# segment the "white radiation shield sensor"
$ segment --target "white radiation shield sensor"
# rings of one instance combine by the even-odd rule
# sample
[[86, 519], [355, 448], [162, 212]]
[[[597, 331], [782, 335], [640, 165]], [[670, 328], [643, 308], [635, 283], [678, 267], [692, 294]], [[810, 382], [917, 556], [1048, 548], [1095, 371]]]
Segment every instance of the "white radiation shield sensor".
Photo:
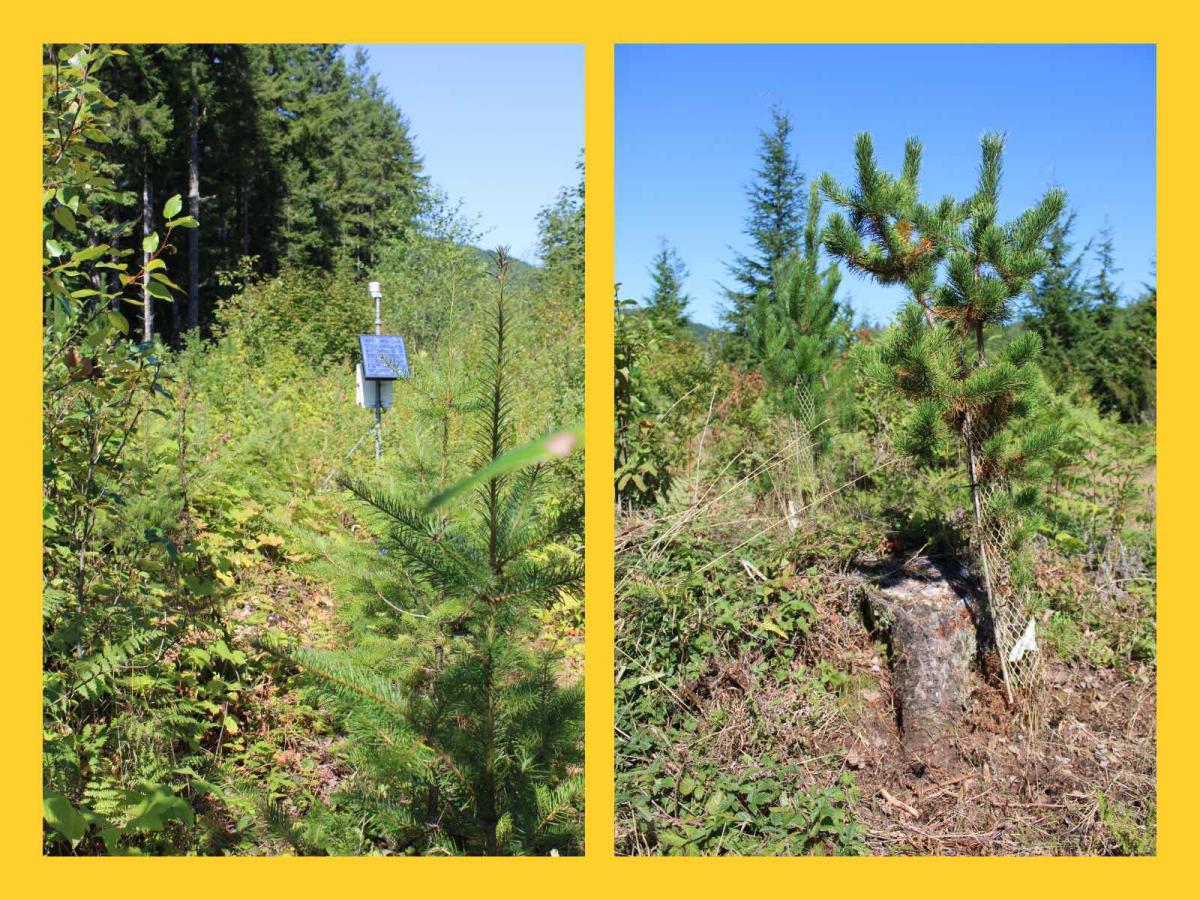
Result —
[[356, 367], [356, 402], [358, 406], [371, 409], [378, 407], [384, 409], [390, 409], [393, 404], [393, 382], [389, 380], [373, 379], [364, 378], [362, 365], [360, 362]]

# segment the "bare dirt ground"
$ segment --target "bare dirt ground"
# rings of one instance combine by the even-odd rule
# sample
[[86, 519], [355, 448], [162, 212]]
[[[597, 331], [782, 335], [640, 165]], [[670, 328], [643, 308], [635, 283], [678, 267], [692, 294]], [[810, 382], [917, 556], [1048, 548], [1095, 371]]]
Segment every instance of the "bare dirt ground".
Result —
[[838, 665], [853, 674], [838, 713], [813, 735], [815, 756], [853, 771], [861, 794], [856, 810], [872, 852], [884, 855], [1102, 855], [1154, 853], [1156, 789], [1156, 682], [1154, 666], [1145, 663], [1133, 671], [1097, 667], [1083, 661], [1067, 664], [1043, 649], [1043, 674], [1038, 688], [1009, 707], [1000, 683], [974, 672], [967, 716], [954, 736], [950, 765], [917, 775], [902, 751], [888, 663], [864, 629], [856, 629], [853, 609], [829, 609], [815, 641], [836, 655]]
[[838, 665], [852, 674], [847, 688], [836, 704], [753, 675], [756, 659], [716, 664], [686, 698], [708, 717], [720, 709], [722, 723], [713, 749], [733, 767], [744, 766], [754, 755], [754, 745], [763, 739], [810, 775], [806, 787], [830, 783], [846, 770], [853, 772], [860, 794], [854, 811], [871, 853], [881, 855], [1119, 855], [1155, 853], [1156, 717], [1154, 670], [1147, 666], [1133, 679], [1112, 670], [1048, 660], [1037, 696], [1020, 699], [1016, 708], [1007, 706], [1002, 687], [974, 674], [968, 715], [954, 739], [953, 765], [916, 776], [901, 747], [887, 661], [863, 629], [854, 634], [852, 610], [827, 610], [825, 628], [810, 636], [827, 652], [836, 651]]
[[862, 797], [856, 815], [867, 826], [870, 849], [879, 854], [963, 855], [1092, 855], [1153, 851], [1154, 833], [1139, 827], [1134, 813], [1153, 810], [1155, 799], [1155, 683], [1122, 680], [1115, 671], [1068, 667], [1055, 661], [1046, 668], [1044, 686], [1025, 711], [1009, 709], [1001, 689], [976, 679], [967, 718], [954, 739], [957, 762], [943, 770], [915, 775], [902, 754], [885, 670], [873, 695], [849, 719], [853, 740], [840, 742], [846, 765], [854, 769]]

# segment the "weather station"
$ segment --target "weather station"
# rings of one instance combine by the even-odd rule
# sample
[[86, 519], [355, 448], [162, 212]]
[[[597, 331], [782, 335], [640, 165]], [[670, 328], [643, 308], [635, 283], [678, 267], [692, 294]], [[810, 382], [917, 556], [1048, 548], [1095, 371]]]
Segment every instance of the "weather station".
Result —
[[374, 333], [359, 335], [360, 360], [356, 368], [356, 401], [360, 407], [374, 409], [375, 457], [377, 461], [382, 457], [383, 444], [382, 413], [393, 406], [393, 387], [396, 380], [410, 375], [403, 336], [383, 334], [381, 312], [382, 290], [379, 282], [370, 282], [368, 288], [375, 308]]

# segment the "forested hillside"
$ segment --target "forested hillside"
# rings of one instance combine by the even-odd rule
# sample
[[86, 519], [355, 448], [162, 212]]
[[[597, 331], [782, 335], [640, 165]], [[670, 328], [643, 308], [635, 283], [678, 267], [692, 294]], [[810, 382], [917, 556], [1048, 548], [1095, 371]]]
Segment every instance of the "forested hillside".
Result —
[[[46, 46], [43, 61], [43, 605], [44, 849], [47, 854], [574, 854], [582, 851], [582, 457], [583, 342], [583, 178], [543, 201], [538, 259], [522, 264], [503, 249], [481, 253], [474, 224], [426, 178], [400, 109], [380, 88], [365, 63], [330, 45]], [[382, 283], [384, 331], [405, 336], [412, 377], [396, 383], [394, 407], [383, 414], [384, 458], [372, 461], [372, 412], [354, 405], [358, 335], [373, 330], [368, 280]]]
[[[896, 172], [882, 167], [869, 133], [845, 151], [855, 164], [850, 184], [799, 170], [787, 114], [776, 109], [749, 180], [744, 252], [730, 260], [724, 326], [700, 340], [688, 320], [686, 262], [667, 244], [646, 248], [654, 289], [640, 300], [619, 298], [616, 310], [616, 848], [622, 854], [838, 854], [989, 855], [1152, 854], [1155, 850], [1155, 286], [1125, 296], [1117, 289], [1112, 233], [1078, 234], [1069, 185], [1018, 201], [1014, 219], [999, 219], [1004, 138], [990, 133], [979, 144], [979, 179], [948, 198], [930, 198], [922, 191], [922, 144], [911, 138]], [[864, 325], [846, 299], [849, 272], [891, 288], [904, 309], [885, 326]]]

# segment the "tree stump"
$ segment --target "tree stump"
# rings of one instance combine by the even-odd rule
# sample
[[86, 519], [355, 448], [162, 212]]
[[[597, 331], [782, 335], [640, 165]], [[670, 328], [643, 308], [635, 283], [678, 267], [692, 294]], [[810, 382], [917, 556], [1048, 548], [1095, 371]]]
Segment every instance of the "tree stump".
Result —
[[870, 604], [877, 623], [887, 628], [890, 637], [893, 680], [902, 745], [915, 772], [922, 772], [927, 768], [946, 769], [956, 761], [954, 733], [968, 707], [970, 666], [976, 651], [976, 625], [972, 614], [971, 593], [956, 566], [951, 577], [929, 560], [921, 559], [908, 562], [901, 570], [882, 578]]

